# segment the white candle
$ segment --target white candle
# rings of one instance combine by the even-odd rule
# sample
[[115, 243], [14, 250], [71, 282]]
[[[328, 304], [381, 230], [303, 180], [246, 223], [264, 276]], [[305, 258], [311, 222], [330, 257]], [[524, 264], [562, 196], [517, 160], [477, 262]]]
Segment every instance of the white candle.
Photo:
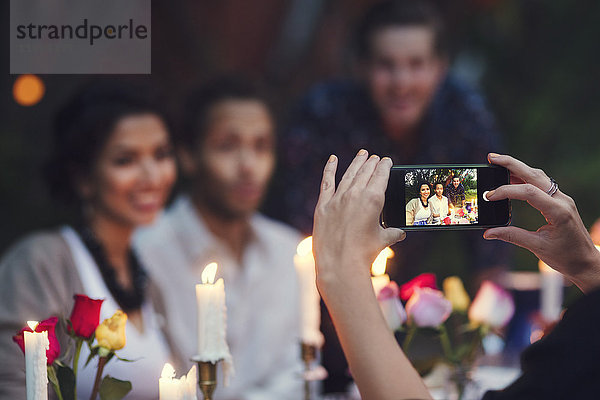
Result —
[[198, 379], [197, 372], [197, 368], [195, 364], [189, 370], [187, 375], [181, 378], [183, 395], [182, 400], [197, 400]]
[[166, 363], [162, 371], [161, 377], [159, 380], [159, 400], [197, 400], [197, 378], [196, 367], [194, 364], [186, 376], [183, 376], [179, 379], [175, 378], [175, 371], [172, 365], [168, 363]]
[[547, 321], [551, 322], [559, 319], [562, 310], [563, 292], [563, 288], [564, 282], [562, 274], [556, 271], [540, 260], [538, 264], [541, 275], [540, 294], [540, 308], [542, 317]]
[[223, 279], [221, 278], [214, 282], [217, 269], [217, 263], [210, 263], [205, 268], [202, 274], [202, 284], [196, 284], [196, 292], [198, 312], [198, 352], [195, 358], [200, 361], [209, 361], [215, 363], [221, 359], [230, 360], [231, 356], [226, 340], [226, 315], [225, 292]]
[[159, 400], [181, 400], [182, 398], [180, 387], [180, 381], [177, 379], [175, 379], [175, 371], [173, 367], [170, 363], [166, 363], [163, 368], [161, 375], [159, 379]]
[[[48, 400], [47, 386], [48, 382], [47, 375], [47, 359], [46, 352], [49, 348], [48, 331], [38, 332], [32, 332], [24, 331], [24, 337], [26, 368], [26, 378], [27, 400]], [[36, 326], [38, 325], [38, 321], [26, 321], [30, 328], [35, 331]]]
[[394, 257], [394, 253], [388, 246], [383, 250], [382, 250], [375, 260], [372, 265], [371, 270], [373, 276], [371, 277], [372, 283], [376, 296], [378, 296], [380, 291], [386, 286], [390, 283], [389, 275], [385, 274], [387, 259]]
[[312, 237], [307, 237], [297, 246], [297, 253], [294, 257], [294, 262], [298, 277], [300, 294], [301, 334], [301, 339], [303, 343], [319, 347], [323, 344], [324, 338], [320, 330], [320, 321], [321, 317], [320, 310], [320, 297], [316, 285], [316, 280], [315, 263], [312, 251]]

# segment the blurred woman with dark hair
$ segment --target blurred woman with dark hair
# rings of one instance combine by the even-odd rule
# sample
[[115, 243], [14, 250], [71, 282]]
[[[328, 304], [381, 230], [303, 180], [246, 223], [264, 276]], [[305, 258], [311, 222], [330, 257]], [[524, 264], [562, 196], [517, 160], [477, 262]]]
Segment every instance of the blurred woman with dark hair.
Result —
[[[121, 357], [137, 360], [134, 364], [115, 362], [107, 364], [104, 373], [132, 382], [133, 390], [127, 398], [148, 399], [158, 397], [157, 379], [165, 362], [174, 360], [175, 355], [167, 335], [162, 332], [159, 316], [161, 305], [143, 268], [129, 245], [135, 227], [152, 222], [164, 206], [176, 177], [176, 166], [166, 117], [144, 88], [104, 83], [86, 88], [71, 99], [57, 115], [55, 130], [55, 149], [45, 171], [52, 194], [79, 211], [77, 222], [54, 230], [34, 233], [12, 246], [0, 261], [0, 350], [3, 362], [0, 367], [0, 398], [25, 399], [24, 357], [10, 338], [30, 319], [42, 320], [51, 316], [68, 317], [73, 305], [73, 294], [84, 294], [92, 298], [104, 299], [101, 311], [101, 320], [111, 316], [118, 308], [128, 314], [127, 346], [118, 353]], [[78, 391], [81, 396], [89, 396], [95, 375], [95, 364], [79, 370]], [[85, 345], [80, 359], [85, 360], [87, 351]]]

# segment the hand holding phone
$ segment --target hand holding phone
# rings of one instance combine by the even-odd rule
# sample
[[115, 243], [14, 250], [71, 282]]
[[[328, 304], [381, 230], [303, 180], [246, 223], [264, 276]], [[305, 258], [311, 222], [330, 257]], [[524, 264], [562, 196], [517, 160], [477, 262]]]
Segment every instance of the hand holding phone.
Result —
[[395, 227], [407, 230], [482, 229], [508, 225], [511, 217], [509, 201], [488, 202], [483, 193], [509, 183], [509, 173], [505, 168], [486, 164], [460, 165], [447, 165], [393, 166], [390, 174], [384, 207], [381, 217], [381, 222], [384, 227]]

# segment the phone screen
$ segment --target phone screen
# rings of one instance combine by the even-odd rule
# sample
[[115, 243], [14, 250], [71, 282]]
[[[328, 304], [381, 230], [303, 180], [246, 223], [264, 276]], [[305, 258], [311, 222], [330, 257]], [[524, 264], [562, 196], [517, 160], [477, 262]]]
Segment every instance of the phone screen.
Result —
[[483, 197], [483, 193], [496, 188], [509, 182], [509, 174], [505, 168], [483, 165], [393, 166], [386, 194], [386, 202], [382, 215], [382, 224], [410, 230], [427, 229], [473, 229], [507, 225], [510, 221], [510, 201], [488, 202]]

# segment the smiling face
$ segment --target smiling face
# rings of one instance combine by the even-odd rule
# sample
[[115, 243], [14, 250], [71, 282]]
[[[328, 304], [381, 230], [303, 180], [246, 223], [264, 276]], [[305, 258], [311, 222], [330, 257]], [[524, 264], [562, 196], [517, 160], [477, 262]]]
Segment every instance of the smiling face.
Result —
[[153, 114], [128, 115], [120, 119], [93, 163], [89, 176], [83, 177], [80, 181], [79, 190], [85, 203], [93, 208], [94, 215], [129, 227], [150, 223], [164, 206], [176, 177], [176, 166], [168, 132], [161, 118]]
[[371, 96], [383, 120], [386, 129], [394, 134], [401, 135], [414, 129], [423, 117], [429, 105], [445, 71], [445, 63], [436, 53], [434, 47], [434, 33], [432, 29], [426, 26], [395, 26], [382, 28], [372, 34], [370, 45], [371, 51], [370, 56], [366, 63], [366, 81]]
[[198, 146], [194, 152], [183, 151], [183, 167], [192, 178], [196, 198], [211, 211], [226, 219], [235, 219], [248, 217], [258, 209], [264, 196], [275, 165], [274, 136], [273, 122], [269, 111], [262, 101], [251, 99], [225, 99], [213, 105], [209, 111], [204, 133]]
[[454, 187], [454, 188], [458, 188], [458, 187], [460, 184], [460, 179], [458, 177], [454, 177], [452, 181], [452, 183]]
[[430, 194], [430, 189], [428, 185], [426, 184], [422, 184], [420, 188], [420, 194], [422, 199], [425, 200], [429, 198]]
[[437, 197], [441, 199], [443, 194], [444, 189], [442, 184], [438, 183], [435, 188], [435, 192], [437, 196]]

